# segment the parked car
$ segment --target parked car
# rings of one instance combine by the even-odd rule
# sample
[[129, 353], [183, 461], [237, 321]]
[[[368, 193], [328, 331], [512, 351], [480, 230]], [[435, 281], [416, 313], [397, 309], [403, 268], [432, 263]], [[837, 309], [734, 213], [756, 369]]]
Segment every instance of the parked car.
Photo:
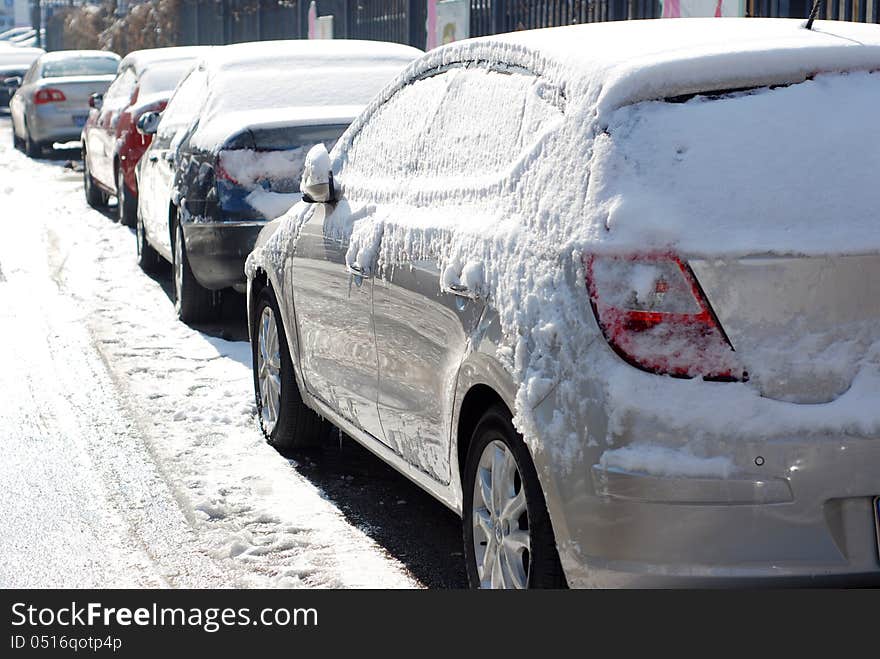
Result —
[[46, 52], [41, 49], [15, 48], [0, 49], [0, 107], [8, 107], [9, 101], [26, 73], [35, 60]]
[[37, 34], [33, 27], [23, 26], [21, 27], [14, 27], [4, 31], [5, 32], [0, 33], [0, 42], [8, 42], [15, 38], [22, 37], [22, 36], [26, 37]]
[[10, 101], [14, 140], [18, 146], [24, 146], [28, 155], [34, 157], [40, 155], [45, 147], [51, 147], [54, 142], [66, 142], [79, 140], [90, 110], [89, 98], [92, 94], [105, 92], [114, 78], [120, 59], [118, 55], [109, 52], [81, 50], [77, 51], [59, 51], [44, 54], [35, 61], [23, 79], [20, 87]]
[[300, 170], [307, 150], [316, 143], [331, 145], [376, 92], [421, 52], [398, 44], [344, 40], [339, 42], [285, 41], [233, 45], [215, 49], [179, 86], [158, 123], [158, 115], [144, 114], [141, 127], [144, 133], [159, 131], [138, 167], [138, 252], [140, 264], [149, 269], [160, 256], [173, 264], [175, 305], [181, 320], [194, 323], [212, 314], [216, 292], [230, 287], [244, 289], [244, 263], [264, 222], [284, 213], [297, 199]]
[[17, 47], [35, 47], [45, 43], [45, 31], [43, 28], [40, 32], [43, 41], [39, 41], [37, 37], [37, 31], [34, 29], [30, 29], [25, 32], [11, 36], [6, 40], [3, 43]]
[[93, 107], [82, 133], [82, 153], [84, 165], [84, 185], [87, 202], [96, 208], [107, 204], [108, 196], [117, 196], [117, 220], [129, 226], [135, 226], [137, 206], [137, 183], [135, 175], [135, 166], [151, 141], [151, 136], [136, 131], [137, 120], [146, 112], [162, 112], [176, 85], [210, 47], [175, 47], [135, 51], [126, 56], [120, 63], [117, 76], [105, 94], [96, 94], [91, 102]]
[[[331, 422], [462, 516], [466, 569], [472, 586], [486, 587], [711, 585], [794, 581], [875, 584], [880, 580], [878, 552], [880, 325], [880, 238], [876, 176], [878, 144], [875, 109], [880, 98], [880, 27], [822, 21], [811, 32], [794, 20], [686, 20], [621, 22], [528, 31], [455, 43], [428, 53], [378, 96], [327, 154], [316, 145], [304, 164], [303, 201], [263, 230], [246, 267], [256, 404], [268, 442], [289, 449], [332, 438]], [[846, 108], [846, 122], [834, 121], [833, 108]]]

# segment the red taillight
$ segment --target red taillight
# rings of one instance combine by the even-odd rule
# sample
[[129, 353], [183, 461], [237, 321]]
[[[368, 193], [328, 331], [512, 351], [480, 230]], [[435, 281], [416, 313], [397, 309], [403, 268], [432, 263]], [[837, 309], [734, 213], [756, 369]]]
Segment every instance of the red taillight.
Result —
[[216, 162], [215, 175], [216, 178], [225, 180], [237, 186], [243, 185], [227, 170], [230, 168], [234, 169], [234, 167], [230, 167], [229, 163], [224, 163], [224, 160], [228, 161], [230, 156], [228, 151], [219, 151]]
[[56, 102], [62, 102], [67, 100], [65, 95], [61, 90], [53, 88], [45, 88], [36, 92], [34, 99], [34, 104], [39, 105]]
[[673, 254], [650, 254], [634, 256], [612, 256], [586, 255], [584, 259], [587, 286], [592, 306], [602, 332], [612, 348], [628, 362], [647, 371], [681, 377], [698, 377], [723, 380], [738, 380], [746, 377], [738, 363], [731, 345], [711, 309], [690, 268]]

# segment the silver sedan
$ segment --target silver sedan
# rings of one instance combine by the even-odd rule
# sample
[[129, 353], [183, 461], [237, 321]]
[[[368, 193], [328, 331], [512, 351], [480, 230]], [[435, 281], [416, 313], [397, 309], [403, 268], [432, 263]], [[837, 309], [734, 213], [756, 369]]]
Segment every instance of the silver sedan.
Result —
[[79, 140], [90, 111], [90, 97], [96, 93], [103, 93], [114, 79], [120, 59], [118, 55], [103, 51], [60, 51], [45, 54], [35, 61], [25, 75], [9, 104], [13, 126], [13, 134], [16, 146], [24, 147], [29, 156], [38, 156], [45, 148], [50, 147], [55, 143]]

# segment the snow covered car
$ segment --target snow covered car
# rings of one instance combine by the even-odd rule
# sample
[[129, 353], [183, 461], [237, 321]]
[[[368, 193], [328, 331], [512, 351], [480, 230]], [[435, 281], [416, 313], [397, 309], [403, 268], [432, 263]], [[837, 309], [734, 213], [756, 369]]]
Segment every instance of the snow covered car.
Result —
[[36, 59], [44, 53], [43, 49], [33, 48], [10, 48], [0, 50], [0, 107], [8, 107], [9, 101], [21, 82], [27, 71]]
[[696, 20], [619, 22], [521, 32], [454, 43], [426, 54], [381, 94], [342, 136], [329, 156], [316, 146], [304, 164], [303, 201], [264, 230], [246, 266], [256, 399], [260, 422], [270, 444], [290, 448], [328, 438], [333, 423], [462, 516], [466, 571], [474, 587], [710, 585], [786, 580], [876, 583], [879, 576], [877, 496], [880, 492], [880, 192], [874, 180], [880, 164], [876, 109], [880, 104], [880, 27], [819, 21], [811, 32], [792, 20]]
[[25, 76], [20, 87], [9, 102], [15, 143], [24, 147], [29, 156], [35, 157], [41, 154], [44, 147], [51, 147], [53, 143], [79, 140], [89, 114], [89, 99], [92, 94], [105, 92], [115, 76], [120, 59], [118, 55], [103, 51], [80, 50], [76, 51], [60, 51], [43, 54], [35, 61]]
[[265, 223], [287, 211], [298, 199], [301, 165], [309, 148], [319, 142], [330, 147], [378, 91], [422, 52], [408, 46], [372, 41], [334, 41], [283, 41], [233, 45], [215, 49], [179, 86], [162, 116], [147, 114], [142, 117], [141, 131], [156, 136], [137, 170], [139, 186], [137, 236], [139, 264], [149, 270], [160, 256], [172, 262], [176, 310], [184, 322], [204, 320], [213, 310], [214, 292], [230, 287], [245, 288], [244, 263]]
[[135, 227], [137, 203], [137, 185], [134, 168], [151, 141], [151, 137], [136, 131], [137, 120], [147, 112], [161, 112], [180, 81], [206, 52], [210, 47], [189, 46], [141, 50], [130, 53], [120, 62], [117, 76], [105, 94], [96, 94], [91, 103], [93, 107], [82, 133], [82, 148], [84, 185], [87, 202], [96, 207], [106, 205], [108, 196], [117, 196], [117, 220], [129, 226]]

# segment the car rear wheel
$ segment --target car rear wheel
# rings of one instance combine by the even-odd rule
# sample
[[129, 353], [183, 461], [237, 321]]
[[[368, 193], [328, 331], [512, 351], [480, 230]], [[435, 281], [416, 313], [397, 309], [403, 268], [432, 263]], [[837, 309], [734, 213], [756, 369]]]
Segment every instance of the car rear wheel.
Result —
[[26, 155], [32, 158], [38, 158], [42, 155], [43, 149], [42, 144], [32, 139], [31, 135], [26, 126], [25, 129], [25, 149]]
[[463, 531], [467, 572], [471, 587], [511, 589], [532, 588], [562, 588], [566, 586], [543, 493], [528, 450], [513, 426], [510, 414], [503, 406], [497, 405], [486, 412], [475, 429], [469, 447], [464, 476]]
[[138, 264], [142, 270], [149, 273], [154, 272], [158, 269], [161, 263], [161, 257], [149, 243], [146, 238], [143, 222], [138, 216], [136, 223], [136, 232], [137, 260]]
[[199, 284], [192, 271], [188, 260], [182, 227], [177, 222], [175, 232], [175, 238], [173, 246], [173, 279], [175, 298], [175, 309], [180, 320], [188, 324], [208, 320], [213, 310], [213, 293]]
[[293, 365], [287, 346], [286, 337], [276, 297], [271, 287], [267, 286], [258, 295], [252, 319], [252, 358], [256, 404], [261, 428], [268, 442], [278, 449], [297, 449], [315, 445], [329, 438], [334, 430], [332, 426], [304, 404], [295, 378]]
[[83, 150], [83, 177], [84, 191], [87, 204], [92, 207], [98, 209], [103, 208], [107, 203], [106, 195], [98, 188], [90, 172], [87, 155]]
[[125, 226], [132, 227], [136, 226], [137, 204], [136, 198], [133, 196], [126, 186], [121, 165], [117, 165], [115, 183], [116, 181], [117, 199], [117, 212], [116, 217], [117, 221]]

